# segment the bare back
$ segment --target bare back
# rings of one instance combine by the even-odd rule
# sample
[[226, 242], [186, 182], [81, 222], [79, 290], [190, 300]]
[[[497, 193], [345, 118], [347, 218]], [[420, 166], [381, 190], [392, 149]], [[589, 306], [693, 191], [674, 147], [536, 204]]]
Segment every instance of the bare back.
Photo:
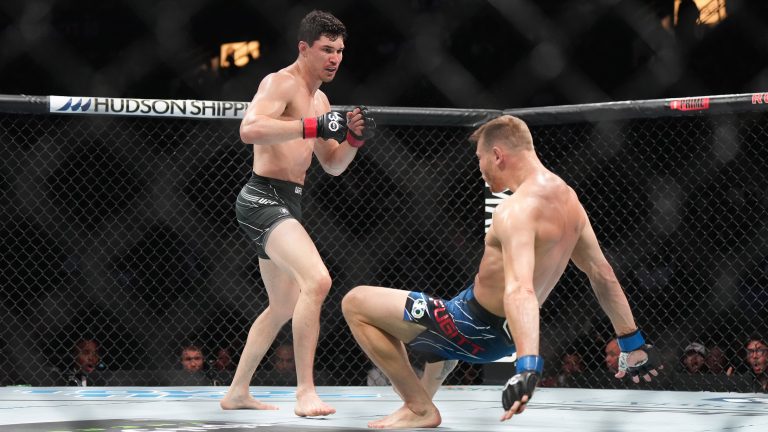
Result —
[[[543, 303], [562, 275], [584, 228], [588, 223], [586, 214], [574, 191], [561, 178], [542, 168], [532, 179], [522, 184], [511, 197], [506, 198], [495, 211], [492, 224], [485, 238], [485, 249], [475, 280], [475, 295], [481, 305], [498, 316], [505, 316], [503, 301], [505, 283], [504, 252], [502, 248], [502, 235], [519, 237], [520, 247], [525, 248], [525, 243], [532, 243], [533, 274], [532, 278], [533, 286], [539, 305]], [[507, 244], [514, 244], [517, 239], [508, 239]]]
[[[249, 116], [264, 116], [279, 120], [299, 120], [304, 117], [313, 117], [328, 111], [330, 107], [327, 97], [320, 89], [310, 87], [301, 77], [295, 63], [264, 78], [260, 84], [257, 92], [246, 113], [244, 121], [248, 120]], [[298, 138], [271, 145], [253, 145], [253, 171], [262, 176], [280, 179], [302, 184], [312, 160], [312, 156], [315, 140]]]

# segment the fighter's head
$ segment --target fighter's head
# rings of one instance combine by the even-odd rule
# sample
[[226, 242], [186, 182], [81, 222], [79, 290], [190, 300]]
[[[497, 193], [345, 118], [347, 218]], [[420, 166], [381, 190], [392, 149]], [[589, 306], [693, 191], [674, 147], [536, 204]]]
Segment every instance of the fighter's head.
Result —
[[73, 349], [74, 361], [77, 368], [86, 373], [90, 373], [96, 369], [100, 360], [99, 349], [99, 345], [97, 341], [93, 339], [83, 339], [76, 342]]
[[523, 152], [533, 153], [533, 141], [528, 127], [521, 119], [508, 115], [504, 115], [488, 122], [479, 127], [471, 136], [469, 141], [476, 144], [476, 155], [478, 159], [479, 167], [484, 179], [488, 184], [492, 192], [502, 192], [507, 186], [503, 177], [508, 176], [511, 166], [509, 163], [510, 157]]
[[342, 59], [342, 54], [347, 34], [343, 23], [331, 14], [326, 12], [315, 10], [306, 15], [301, 22], [298, 34], [298, 41], [299, 53], [308, 69], [312, 74], [316, 74], [322, 82], [329, 82], [334, 78]]

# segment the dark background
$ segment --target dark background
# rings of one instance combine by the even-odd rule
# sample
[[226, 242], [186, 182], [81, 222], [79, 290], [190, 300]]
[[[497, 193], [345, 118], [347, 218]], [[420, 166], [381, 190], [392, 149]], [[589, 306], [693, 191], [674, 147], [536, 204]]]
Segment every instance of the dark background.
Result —
[[[499, 109], [622, 100], [753, 92], [768, 89], [768, 2], [757, 0], [714, 0], [725, 5], [726, 18], [715, 26], [690, 24], [699, 13], [703, 19], [712, 12], [684, 9], [674, 26], [674, 0], [599, 0], [565, 1], [500, 0], [260, 1], [162, 0], [158, 1], [30, 0], [0, 3], [0, 93], [15, 94], [155, 98], [194, 98], [220, 100], [250, 100], [261, 77], [294, 61], [296, 54], [296, 23], [313, 7], [333, 12], [348, 26], [349, 35], [342, 67], [334, 82], [324, 87], [333, 104], [352, 104]], [[241, 68], [219, 69], [213, 66], [221, 43], [256, 40], [261, 43], [260, 56]]]
[[[330, 10], [346, 23], [350, 34], [342, 67], [334, 82], [323, 87], [334, 104], [493, 109], [767, 91], [768, 41], [766, 1], [726, 1], [728, 17], [715, 26], [672, 25], [673, 1], [423, 1], [215, 2], [207, 0], [169, 1], [28, 1], [0, 2], [0, 93], [174, 99], [250, 100], [261, 77], [296, 59], [296, 22], [313, 7]], [[4, 247], [0, 260], [0, 347], [4, 347], [0, 383], [52, 384], [71, 363], [71, 344], [85, 336], [98, 338], [110, 373], [178, 368], [178, 348], [187, 341], [204, 345], [208, 355], [223, 346], [239, 351], [249, 325], [266, 302], [250, 246], [234, 220], [233, 200], [249, 173], [250, 149], [239, 142], [236, 120], [215, 121], [4, 114], [0, 118], [0, 232]], [[692, 340], [725, 349], [734, 365], [744, 367], [742, 345], [751, 332], [766, 335], [768, 239], [767, 129], [764, 111], [754, 113], [537, 126], [532, 131], [543, 160], [578, 190], [637, 312], [639, 325], [659, 344], [672, 369], [678, 369], [680, 352]], [[384, 127], [373, 145], [368, 144], [343, 177], [322, 176], [316, 164], [308, 179], [307, 224], [335, 281], [323, 313], [318, 358], [335, 385], [364, 382], [368, 361], [353, 342], [338, 311], [342, 295], [360, 283], [451, 293], [472, 276], [482, 248], [482, 181], [466, 139], [467, 127], [409, 126]], [[583, 276], [571, 269], [542, 312], [543, 353], [554, 372], [561, 348], [583, 341], [591, 368], [600, 369], [604, 339], [612, 334]], [[214, 68], [221, 43], [259, 40], [260, 56], [241, 68]], [[157, 385], [159, 377], [144, 381], [115, 381]], [[693, 389], [714, 389], [700, 382]], [[676, 382], [665, 388], [688, 388]]]

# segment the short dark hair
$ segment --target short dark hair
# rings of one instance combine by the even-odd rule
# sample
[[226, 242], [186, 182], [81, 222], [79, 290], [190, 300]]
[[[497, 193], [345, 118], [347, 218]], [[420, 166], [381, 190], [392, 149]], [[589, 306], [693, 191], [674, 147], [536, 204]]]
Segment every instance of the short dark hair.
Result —
[[84, 338], [77, 341], [72, 348], [72, 356], [77, 357], [83, 350], [87, 344], [92, 343], [96, 346], [97, 352], [100, 351], [100, 344], [96, 339], [92, 338]]
[[763, 345], [768, 346], [768, 343], [766, 339], [760, 335], [756, 334], [751, 334], [748, 339], [744, 344], [744, 349], [746, 349], [749, 344], [753, 342], [757, 342]]
[[322, 36], [326, 36], [333, 41], [339, 37], [346, 41], [347, 33], [344, 24], [332, 14], [324, 11], [314, 10], [304, 17], [300, 24], [298, 34], [298, 42], [303, 41], [311, 45]]
[[203, 355], [203, 351], [202, 348], [197, 345], [191, 344], [187, 345], [185, 345], [180, 348], [178, 352], [179, 357], [183, 356], [184, 352], [189, 351], [195, 352], [199, 352]]
[[500, 143], [505, 143], [509, 148], [516, 149], [533, 149], [533, 144], [531, 135], [527, 125], [524, 121], [516, 117], [509, 115], [504, 115], [486, 122], [473, 132], [469, 139], [471, 143], [476, 144], [482, 139], [484, 139], [484, 146], [489, 149], [494, 145]]

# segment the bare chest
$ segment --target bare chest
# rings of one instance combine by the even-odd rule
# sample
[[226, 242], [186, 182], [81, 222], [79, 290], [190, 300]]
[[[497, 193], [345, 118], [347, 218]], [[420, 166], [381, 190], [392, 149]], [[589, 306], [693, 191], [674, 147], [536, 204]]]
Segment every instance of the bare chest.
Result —
[[314, 95], [310, 95], [307, 93], [299, 92], [287, 103], [284, 111], [281, 117], [287, 120], [294, 120], [321, 115], [327, 111], [322, 100], [317, 93]]

